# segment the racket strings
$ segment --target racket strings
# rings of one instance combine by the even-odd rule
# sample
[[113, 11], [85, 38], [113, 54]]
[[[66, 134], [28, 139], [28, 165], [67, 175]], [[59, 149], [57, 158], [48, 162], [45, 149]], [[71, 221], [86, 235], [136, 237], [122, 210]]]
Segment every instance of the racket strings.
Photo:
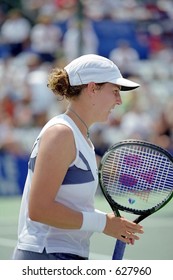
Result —
[[155, 150], [148, 147], [136, 146], [128, 145], [130, 146], [123, 146], [118, 149], [114, 149], [110, 150], [108, 155], [107, 155], [103, 165], [102, 175], [102, 179], [105, 187], [110, 196], [116, 201], [121, 204], [127, 204], [136, 208], [141, 207], [139, 208], [147, 209], [156, 205], [162, 201], [167, 199], [172, 191], [173, 179], [173, 166], [169, 159], [163, 154]]

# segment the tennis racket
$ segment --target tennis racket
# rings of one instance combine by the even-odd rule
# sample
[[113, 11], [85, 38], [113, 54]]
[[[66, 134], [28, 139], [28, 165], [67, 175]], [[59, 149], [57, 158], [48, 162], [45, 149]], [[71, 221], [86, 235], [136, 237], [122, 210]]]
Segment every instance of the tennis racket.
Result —
[[[116, 216], [121, 216], [119, 210], [138, 215], [138, 217], [133, 221], [137, 224], [166, 205], [170, 201], [173, 196], [173, 158], [170, 153], [158, 146], [145, 141], [135, 140], [132, 139], [119, 142], [108, 149], [108, 151], [104, 154], [99, 167], [99, 181], [101, 189], [111, 208]], [[126, 243], [117, 239], [112, 258], [114, 260], [119, 260], [123, 259]]]

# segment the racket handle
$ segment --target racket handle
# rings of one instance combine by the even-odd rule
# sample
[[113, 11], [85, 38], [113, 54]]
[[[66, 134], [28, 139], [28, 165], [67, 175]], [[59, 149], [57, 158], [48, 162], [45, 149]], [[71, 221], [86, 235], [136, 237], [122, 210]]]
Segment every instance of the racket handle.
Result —
[[122, 241], [118, 240], [117, 239], [113, 254], [112, 259], [113, 260], [122, 260], [123, 258], [124, 253], [126, 245], [126, 243]]

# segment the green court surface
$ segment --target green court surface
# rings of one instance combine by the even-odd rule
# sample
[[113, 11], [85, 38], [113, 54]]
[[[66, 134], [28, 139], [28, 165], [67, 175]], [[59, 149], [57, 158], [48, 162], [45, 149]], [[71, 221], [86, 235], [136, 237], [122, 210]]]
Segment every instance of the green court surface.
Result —
[[[141, 237], [140, 241], [137, 241], [134, 246], [128, 245], [126, 248], [125, 255], [125, 259], [133, 260], [173, 260], [173, 244], [172, 240], [173, 234], [173, 200], [162, 209], [153, 215], [149, 217], [141, 223], [144, 227], [145, 232]], [[13, 250], [16, 244], [17, 234], [17, 229], [18, 215], [20, 206], [20, 202], [21, 196], [17, 197], [0, 197], [0, 260], [10, 260], [12, 255]], [[95, 233], [91, 239], [90, 259], [100, 260], [99, 259], [111, 260], [111, 257], [115, 243], [115, 240], [103, 234], [99, 234]], [[103, 211], [111, 211], [107, 203], [104, 199], [98, 196], [96, 200], [96, 207]], [[128, 214], [124, 213], [122, 214], [130, 219], [135, 218]]]

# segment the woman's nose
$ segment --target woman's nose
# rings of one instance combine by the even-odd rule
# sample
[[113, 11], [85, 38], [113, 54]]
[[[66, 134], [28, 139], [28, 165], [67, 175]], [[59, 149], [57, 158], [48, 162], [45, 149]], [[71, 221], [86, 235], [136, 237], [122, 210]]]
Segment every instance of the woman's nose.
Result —
[[117, 105], [121, 105], [122, 103], [121, 95], [119, 94], [117, 97], [116, 103]]

